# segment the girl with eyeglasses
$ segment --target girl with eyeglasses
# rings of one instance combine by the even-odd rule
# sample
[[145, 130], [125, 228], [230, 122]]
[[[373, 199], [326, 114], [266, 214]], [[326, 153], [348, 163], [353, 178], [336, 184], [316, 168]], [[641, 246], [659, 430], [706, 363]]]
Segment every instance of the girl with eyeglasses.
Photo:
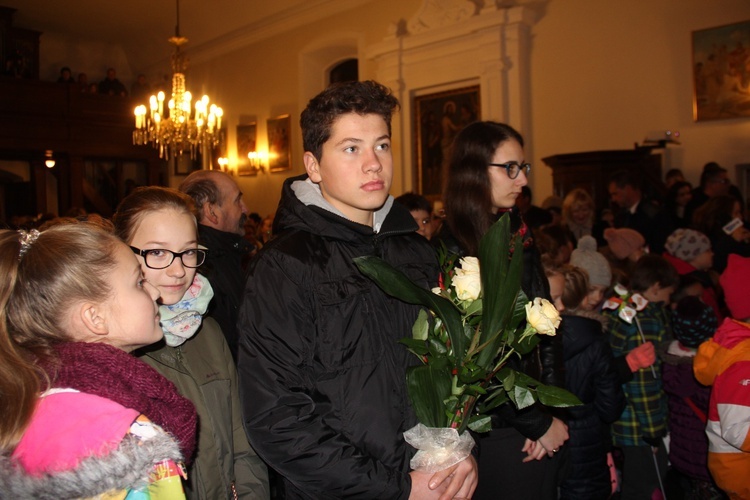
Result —
[[193, 499], [242, 498], [270, 498], [267, 469], [248, 443], [242, 424], [235, 366], [223, 334], [217, 322], [209, 317], [204, 317], [214, 294], [209, 281], [197, 272], [209, 250], [199, 247], [194, 204], [191, 198], [177, 190], [153, 186], [137, 188], [121, 202], [113, 219], [116, 233], [138, 258], [145, 278], [160, 291], [159, 307], [164, 340], [137, 353], [143, 360], [176, 384], [181, 393], [195, 404], [199, 418], [198, 446], [185, 486], [187, 497]]
[[[487, 120], [467, 125], [454, 139], [444, 197], [447, 223], [438, 237], [449, 249], [461, 255], [478, 255], [479, 241], [503, 213], [510, 212], [512, 231], [520, 231], [524, 238], [524, 268], [522, 288], [528, 297], [550, 298], [548, 283], [530, 234], [514, 206], [522, 187], [527, 184], [531, 166], [526, 160], [521, 134], [508, 125]], [[567, 426], [538, 403], [519, 412], [511, 402], [498, 407], [492, 418], [493, 430], [479, 439], [479, 484], [473, 498], [481, 500], [501, 497], [505, 499], [556, 499], [556, 472], [562, 460], [564, 442], [568, 439]], [[545, 337], [536, 349], [522, 358], [516, 368], [546, 384], [564, 387], [564, 363], [561, 343], [558, 337]]]

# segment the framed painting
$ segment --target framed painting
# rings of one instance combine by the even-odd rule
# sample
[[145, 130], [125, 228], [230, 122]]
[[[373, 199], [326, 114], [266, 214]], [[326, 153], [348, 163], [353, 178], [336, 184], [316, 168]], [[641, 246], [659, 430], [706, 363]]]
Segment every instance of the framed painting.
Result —
[[226, 159], [228, 154], [227, 139], [227, 131], [225, 127], [223, 127], [217, 132], [218, 139], [217, 144], [211, 149], [211, 168], [217, 170], [225, 170], [220, 160], [221, 158]]
[[202, 156], [200, 153], [196, 153], [196, 157], [192, 159], [189, 152], [185, 152], [182, 154], [178, 154], [169, 159], [173, 166], [174, 175], [186, 176], [193, 172], [202, 168]]
[[291, 118], [289, 114], [285, 114], [275, 118], [267, 119], [268, 150], [269, 152], [268, 159], [270, 172], [279, 172], [291, 169], [291, 155], [290, 148], [291, 126]]
[[258, 166], [253, 166], [248, 156], [249, 153], [256, 151], [257, 137], [257, 123], [254, 122], [246, 124], [237, 125], [236, 145], [237, 151], [237, 172], [239, 176], [257, 175], [259, 170]]
[[444, 180], [447, 176], [450, 149], [454, 138], [460, 130], [468, 124], [480, 119], [480, 86], [476, 85], [435, 93], [422, 95], [414, 97], [413, 116], [414, 143], [415, 186], [419, 193], [432, 201], [441, 198]]
[[750, 117], [750, 20], [742, 22], [708, 29], [693, 31], [692, 36], [693, 92], [693, 116], [696, 121]]

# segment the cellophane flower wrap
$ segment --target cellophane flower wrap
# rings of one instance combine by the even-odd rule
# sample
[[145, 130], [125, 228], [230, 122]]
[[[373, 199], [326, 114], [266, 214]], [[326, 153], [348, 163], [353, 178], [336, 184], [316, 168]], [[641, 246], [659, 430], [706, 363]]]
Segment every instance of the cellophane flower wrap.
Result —
[[480, 242], [478, 258], [468, 257], [460, 259], [441, 249], [439, 256], [441, 267], [440, 286], [430, 291], [422, 288], [381, 259], [371, 256], [355, 258], [356, 265], [386, 293], [406, 302], [424, 306], [412, 328], [412, 336], [400, 340], [421, 362], [407, 370], [406, 380], [409, 397], [420, 425], [404, 433], [405, 439], [419, 450], [411, 463], [413, 469], [428, 472], [444, 469], [467, 457], [474, 445], [468, 429], [481, 433], [491, 430], [490, 412], [501, 405], [511, 401], [519, 410], [538, 402], [546, 406], [565, 407], [581, 404], [575, 396], [561, 388], [545, 385], [507, 365], [509, 358], [529, 353], [540, 341], [539, 334], [554, 335], [561, 318], [553, 305], [539, 297], [530, 302], [521, 289], [523, 266], [523, 246], [520, 234], [511, 235], [509, 214], [504, 214], [490, 229]]

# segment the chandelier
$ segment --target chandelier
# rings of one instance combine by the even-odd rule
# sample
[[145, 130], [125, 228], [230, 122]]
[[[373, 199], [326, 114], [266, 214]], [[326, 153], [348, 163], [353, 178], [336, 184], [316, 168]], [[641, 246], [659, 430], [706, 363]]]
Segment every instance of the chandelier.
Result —
[[135, 129], [133, 133], [133, 145], [150, 145], [159, 150], [160, 157], [167, 159], [189, 152], [191, 158], [195, 159], [197, 152], [202, 153], [216, 146], [219, 140], [223, 110], [215, 104], [210, 104], [209, 96], [205, 95], [193, 103], [192, 94], [186, 90], [185, 79], [185, 72], [187, 68], [187, 61], [180, 47], [187, 43], [188, 39], [180, 35], [179, 12], [179, 0], [177, 0], [177, 22], [174, 36], [167, 39], [175, 48], [172, 58], [172, 97], [166, 104], [167, 111], [165, 114], [165, 93], [161, 91], [150, 97], [148, 105], [143, 104], [135, 107]]

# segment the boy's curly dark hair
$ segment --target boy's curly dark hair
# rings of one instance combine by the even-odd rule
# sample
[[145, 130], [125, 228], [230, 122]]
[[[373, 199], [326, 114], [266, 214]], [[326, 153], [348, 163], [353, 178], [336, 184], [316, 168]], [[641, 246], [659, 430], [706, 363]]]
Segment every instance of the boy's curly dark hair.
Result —
[[360, 115], [375, 114], [380, 115], [386, 122], [389, 135], [391, 131], [391, 116], [399, 107], [399, 100], [392, 95], [390, 89], [374, 81], [369, 80], [361, 82], [355, 81], [344, 82], [332, 85], [309, 101], [300, 118], [300, 125], [302, 130], [304, 151], [312, 153], [319, 162], [321, 160], [323, 144], [330, 138], [333, 122], [341, 115], [349, 113], [356, 113]]

